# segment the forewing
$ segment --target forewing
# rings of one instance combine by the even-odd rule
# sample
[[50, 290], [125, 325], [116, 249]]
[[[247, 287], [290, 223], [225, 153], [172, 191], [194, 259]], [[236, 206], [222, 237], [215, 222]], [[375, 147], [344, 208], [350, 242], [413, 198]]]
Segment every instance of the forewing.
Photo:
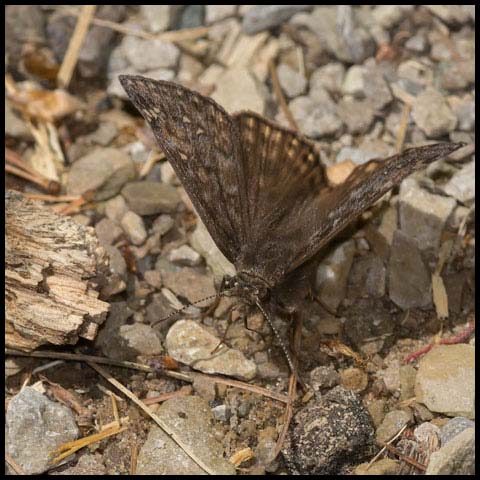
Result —
[[197, 211], [218, 247], [230, 261], [235, 262], [241, 245], [247, 240], [246, 221], [241, 207], [244, 200], [244, 176], [238, 148], [237, 127], [227, 112], [212, 100], [172, 82], [152, 80], [139, 76], [120, 76], [120, 81], [130, 99], [151, 127], [156, 140], [177, 174]]

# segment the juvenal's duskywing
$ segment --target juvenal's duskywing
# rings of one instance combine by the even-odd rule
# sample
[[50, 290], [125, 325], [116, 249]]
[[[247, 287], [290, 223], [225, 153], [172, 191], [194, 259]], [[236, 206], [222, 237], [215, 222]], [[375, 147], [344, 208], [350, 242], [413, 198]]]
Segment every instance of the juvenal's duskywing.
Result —
[[[253, 112], [243, 111], [230, 115], [213, 100], [173, 82], [153, 80], [139, 76], [120, 76], [120, 81], [132, 101], [152, 128], [156, 140], [177, 174], [197, 211], [218, 247], [237, 269], [236, 278], [224, 278], [224, 287], [250, 305], [256, 305], [268, 319], [281, 307], [293, 312], [304, 298], [314, 264], [313, 260], [320, 249], [350, 222], [410, 173], [458, 149], [462, 144], [442, 143], [410, 149], [384, 160], [372, 160], [357, 167], [342, 185], [333, 186], [328, 183], [325, 170], [312, 143], [294, 131], [282, 127]], [[286, 351], [290, 367], [292, 362]]]

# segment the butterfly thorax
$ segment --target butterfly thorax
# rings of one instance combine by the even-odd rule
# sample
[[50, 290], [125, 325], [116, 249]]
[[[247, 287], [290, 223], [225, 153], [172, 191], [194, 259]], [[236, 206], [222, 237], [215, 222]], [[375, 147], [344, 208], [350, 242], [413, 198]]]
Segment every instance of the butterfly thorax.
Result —
[[267, 282], [260, 277], [247, 272], [243, 271], [233, 277], [229, 276], [224, 276], [222, 284], [222, 290], [232, 296], [236, 296], [240, 298], [248, 304], [254, 305], [259, 301], [265, 301], [270, 296], [270, 287]]

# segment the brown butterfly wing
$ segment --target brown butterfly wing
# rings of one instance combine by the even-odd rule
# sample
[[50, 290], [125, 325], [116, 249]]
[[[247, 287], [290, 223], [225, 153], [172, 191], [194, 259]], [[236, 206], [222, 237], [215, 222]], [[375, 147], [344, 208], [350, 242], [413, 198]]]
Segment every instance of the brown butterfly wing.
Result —
[[253, 231], [248, 244], [243, 245], [237, 267], [260, 276], [273, 285], [280, 283], [285, 277], [314, 256], [321, 248], [347, 225], [389, 190], [414, 171], [437, 159], [445, 156], [459, 148], [462, 144], [443, 143], [410, 149], [401, 154], [382, 160], [373, 160], [356, 168], [343, 184], [332, 188], [327, 182], [324, 168], [321, 164], [311, 142], [289, 130], [278, 126], [250, 112], [243, 112], [233, 117], [239, 122], [243, 151], [244, 171], [256, 179], [256, 185], [250, 185], [247, 191], [249, 210], [249, 221]]
[[149, 124], [159, 145], [177, 174], [197, 211], [218, 247], [230, 261], [235, 262], [241, 246], [248, 241], [246, 212], [241, 208], [245, 203], [245, 176], [242, 171], [242, 164], [240, 157], [237, 127], [227, 112], [211, 99], [171, 82], [154, 80], [138, 76], [120, 76], [120, 81], [131, 100]]

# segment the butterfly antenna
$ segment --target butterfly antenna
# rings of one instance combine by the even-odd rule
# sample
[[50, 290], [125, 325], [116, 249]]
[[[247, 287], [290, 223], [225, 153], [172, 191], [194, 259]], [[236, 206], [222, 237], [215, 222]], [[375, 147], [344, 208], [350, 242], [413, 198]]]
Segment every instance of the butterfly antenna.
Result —
[[224, 296], [223, 292], [221, 292], [216, 294], [205, 297], [189, 304], [182, 307], [182, 308], [174, 310], [169, 314], [166, 316], [162, 318], [157, 320], [151, 324], [152, 327], [159, 323], [160, 323], [169, 319], [179, 313], [184, 311], [190, 307], [209, 300], [216, 299], [216, 298]]
[[256, 304], [259, 309], [268, 322], [278, 340], [287, 360], [287, 362], [290, 368], [292, 373], [298, 378], [298, 376], [288, 349], [278, 331], [274, 325], [272, 320], [258, 300], [256, 300]]

